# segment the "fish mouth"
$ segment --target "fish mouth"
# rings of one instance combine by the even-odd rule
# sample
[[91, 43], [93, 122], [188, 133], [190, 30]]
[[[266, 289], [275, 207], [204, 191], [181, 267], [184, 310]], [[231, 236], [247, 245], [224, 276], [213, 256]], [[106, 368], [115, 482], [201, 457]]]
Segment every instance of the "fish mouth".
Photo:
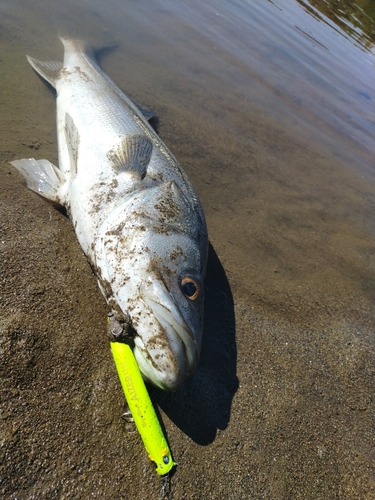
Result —
[[[163, 283], [158, 280], [150, 280], [142, 283], [140, 287], [142, 298], [158, 323], [158, 333], [152, 337], [153, 348], [148, 348], [147, 342], [143, 342], [140, 335], [136, 337], [134, 353], [142, 373], [150, 382], [164, 390], [174, 391], [178, 389], [185, 379], [192, 375], [196, 367], [198, 359], [198, 348], [193, 333], [187, 325], [172, 297]], [[158, 346], [158, 335], [160, 344]]]

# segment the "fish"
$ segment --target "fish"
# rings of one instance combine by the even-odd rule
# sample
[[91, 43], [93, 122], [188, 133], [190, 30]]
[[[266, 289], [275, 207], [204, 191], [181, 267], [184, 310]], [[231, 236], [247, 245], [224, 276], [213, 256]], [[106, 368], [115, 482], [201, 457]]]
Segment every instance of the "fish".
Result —
[[33, 69], [55, 89], [58, 150], [58, 167], [45, 159], [21, 159], [10, 162], [24, 176], [28, 188], [55, 204], [65, 207], [74, 228], [79, 243], [89, 262], [110, 310], [109, 319], [112, 333], [131, 345], [143, 378], [163, 390], [174, 391], [195, 372], [201, 351], [204, 307], [204, 283], [207, 263], [208, 245], [207, 225], [200, 201], [186, 174], [149, 122], [151, 114], [134, 104], [103, 71], [96, 60], [96, 49], [82, 40], [60, 38], [64, 47], [64, 61], [42, 61], [26, 56]]

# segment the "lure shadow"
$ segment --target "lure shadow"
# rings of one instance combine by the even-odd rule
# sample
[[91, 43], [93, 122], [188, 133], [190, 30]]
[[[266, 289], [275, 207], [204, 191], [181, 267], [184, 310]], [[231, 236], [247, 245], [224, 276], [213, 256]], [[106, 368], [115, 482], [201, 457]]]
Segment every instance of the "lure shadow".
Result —
[[152, 392], [152, 398], [179, 428], [198, 444], [207, 445], [214, 441], [218, 429], [224, 430], [229, 422], [232, 399], [238, 388], [239, 383], [236, 374], [236, 361], [237, 355], [235, 339], [235, 320], [233, 300], [228, 281], [225, 272], [213, 247], [210, 244], [207, 270], [205, 308], [204, 327], [201, 358], [195, 375], [187, 381], [177, 393], [166, 393], [157, 389]]

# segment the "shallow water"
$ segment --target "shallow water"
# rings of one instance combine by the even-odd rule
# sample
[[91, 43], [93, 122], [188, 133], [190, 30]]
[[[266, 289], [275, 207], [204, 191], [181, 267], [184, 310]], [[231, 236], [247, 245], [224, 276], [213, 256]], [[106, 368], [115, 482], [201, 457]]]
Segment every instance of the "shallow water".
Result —
[[53, 2], [1, 2], [2, 169], [3, 326], [4, 416], [3, 448], [6, 466], [3, 494], [8, 498], [156, 498], [159, 486], [138, 437], [120, 421], [122, 399], [104, 333], [106, 307], [67, 218], [28, 190], [7, 161], [32, 156], [57, 162], [54, 96], [28, 66], [25, 53], [41, 59], [62, 59], [62, 48], [56, 33], [89, 39], [100, 45], [116, 42], [119, 47], [101, 56], [100, 64], [122, 90], [137, 103], [156, 112], [160, 119], [160, 136], [180, 161], [202, 200], [212, 245], [208, 270], [204, 344], [198, 373], [175, 395], [154, 392], [178, 467], [172, 479], [172, 498], [345, 498], [370, 498], [373, 493], [374, 338], [375, 72], [374, 45], [375, 14], [372, 2], [278, 1], [111, 1]]

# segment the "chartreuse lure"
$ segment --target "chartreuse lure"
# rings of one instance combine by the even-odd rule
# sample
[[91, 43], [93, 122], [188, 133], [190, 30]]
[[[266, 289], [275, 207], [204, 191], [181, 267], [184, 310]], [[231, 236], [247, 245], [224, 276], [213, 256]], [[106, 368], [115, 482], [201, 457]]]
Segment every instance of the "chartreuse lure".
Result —
[[111, 342], [111, 348], [118, 374], [128, 405], [137, 428], [145, 447], [149, 457], [156, 465], [156, 472], [162, 476], [168, 474], [175, 465], [167, 442], [154, 409], [138, 366], [137, 362], [129, 345], [119, 342]]

